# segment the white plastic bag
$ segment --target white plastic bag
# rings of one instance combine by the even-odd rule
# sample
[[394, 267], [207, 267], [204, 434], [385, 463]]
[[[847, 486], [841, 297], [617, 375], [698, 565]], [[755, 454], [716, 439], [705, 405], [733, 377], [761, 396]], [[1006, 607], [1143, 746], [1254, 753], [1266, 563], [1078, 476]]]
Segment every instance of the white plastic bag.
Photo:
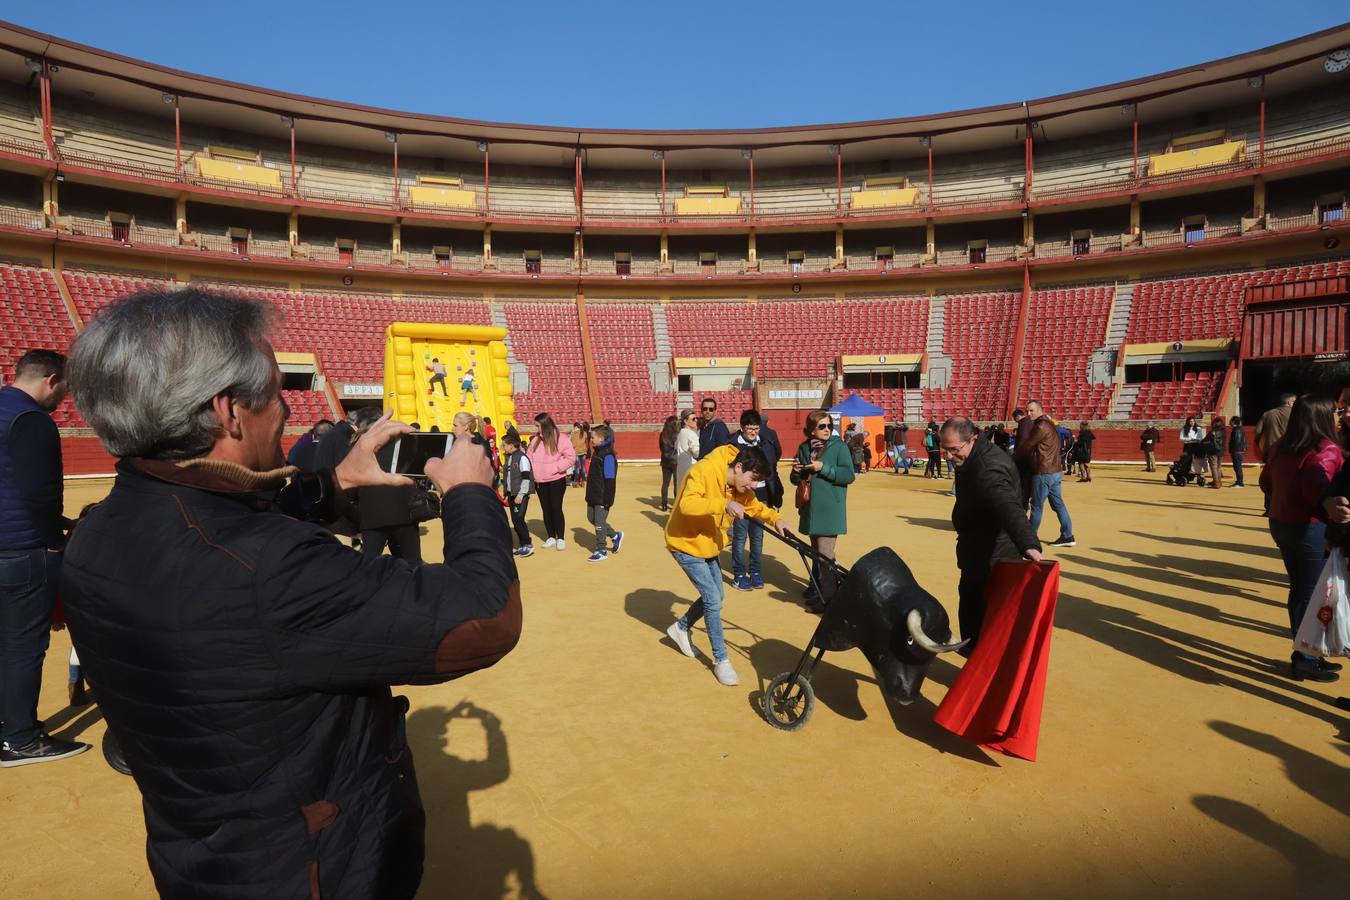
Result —
[[1347, 587], [1347, 571], [1345, 558], [1339, 549], [1333, 549], [1315, 586], [1306, 611], [1294, 641], [1294, 650], [1318, 656], [1350, 656], [1350, 594]]

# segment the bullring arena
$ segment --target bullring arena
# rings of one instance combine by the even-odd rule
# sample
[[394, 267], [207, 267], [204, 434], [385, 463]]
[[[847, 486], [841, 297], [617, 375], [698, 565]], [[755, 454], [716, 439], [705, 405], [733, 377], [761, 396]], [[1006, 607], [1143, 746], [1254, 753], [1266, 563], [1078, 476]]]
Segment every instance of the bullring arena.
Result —
[[[143, 288], [201, 285], [270, 301], [285, 315], [274, 340], [291, 414], [288, 447], [315, 421], [384, 399], [385, 328], [394, 321], [503, 327], [515, 421], [613, 422], [620, 465], [613, 523], [627, 534], [622, 551], [595, 565], [580, 489], [567, 491], [568, 549], [518, 560], [525, 622], [519, 646], [492, 669], [436, 686], [409, 687], [408, 736], [428, 817], [424, 896], [988, 896], [1273, 896], [1343, 892], [1350, 866], [1350, 717], [1333, 703], [1347, 687], [1290, 680], [1286, 575], [1267, 529], [1253, 465], [1244, 491], [1164, 484], [1185, 416], [1257, 419], [1281, 391], [1345, 386], [1350, 298], [1350, 69], [1350, 25], [1196, 68], [1038, 101], [919, 119], [749, 132], [590, 132], [393, 114], [219, 82], [0, 24], [0, 366], [8, 384], [18, 356], [33, 346], [63, 350], [108, 302]], [[1064, 485], [1078, 545], [1046, 550], [1062, 573], [1039, 758], [1032, 764], [971, 745], [931, 721], [963, 660], [940, 656], [914, 705], [888, 705], [860, 652], [828, 653], [815, 675], [816, 714], [799, 732], [769, 728], [758, 706], [769, 678], [792, 667], [818, 621], [801, 607], [804, 567], [784, 546], [766, 540], [765, 590], [728, 592], [723, 620], [740, 687], [725, 689], [710, 676], [706, 636], [696, 629], [697, 661], [682, 658], [664, 631], [695, 597], [663, 546], [657, 432], [665, 416], [714, 396], [733, 431], [740, 409], [759, 408], [792, 452], [807, 412], [855, 394], [910, 425], [908, 445], [919, 456], [921, 424], [956, 414], [1003, 422], [1034, 397], [1058, 420], [1098, 432], [1093, 481]], [[138, 788], [103, 762], [99, 706], [66, 705], [67, 632], [52, 634], [38, 712], [53, 735], [92, 742], [96, 750], [54, 765], [7, 770], [0, 780], [1, 880], [14, 897], [153, 897]], [[954, 617], [957, 603], [950, 483], [878, 469], [855, 480], [838, 557], [846, 566], [875, 546], [892, 546]], [[69, 400], [59, 408], [67, 516], [107, 495], [113, 463]], [[1149, 422], [1162, 430], [1157, 473], [1143, 473], [1138, 437]], [[439, 561], [440, 522], [422, 532], [424, 557]]]

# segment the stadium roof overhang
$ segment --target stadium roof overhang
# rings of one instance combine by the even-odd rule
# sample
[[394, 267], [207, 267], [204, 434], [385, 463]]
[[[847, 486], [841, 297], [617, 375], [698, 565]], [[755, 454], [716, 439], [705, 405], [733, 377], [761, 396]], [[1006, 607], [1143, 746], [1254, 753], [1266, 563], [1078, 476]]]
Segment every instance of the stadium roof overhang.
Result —
[[23, 59], [44, 59], [60, 67], [53, 91], [150, 114], [167, 115], [163, 93], [182, 98], [185, 117], [209, 116], [211, 124], [261, 134], [281, 134], [289, 130], [280, 117], [295, 118], [302, 141], [375, 150], [386, 145], [385, 132], [396, 133], [406, 153], [472, 158], [479, 142], [489, 143], [494, 161], [534, 165], [570, 164], [578, 148], [586, 153], [588, 165], [606, 168], [648, 168], [656, 151], [665, 151], [680, 168], [741, 166], [745, 149], [770, 166], [820, 165], [833, 145], [843, 145], [851, 161], [921, 155], [920, 136], [931, 136], [936, 153], [948, 154], [1008, 145], [1019, 139], [1026, 122], [1039, 122], [1042, 136], [1062, 138], [1122, 127], [1122, 109], [1138, 103], [1141, 119], [1155, 120], [1250, 101], [1254, 93], [1247, 80], [1256, 75], [1272, 76], [1265, 87], [1268, 97], [1328, 84], [1321, 60], [1328, 52], [1350, 46], [1350, 23], [1258, 50], [1138, 79], [1035, 100], [924, 116], [843, 123], [739, 130], [638, 130], [578, 128], [486, 122], [368, 107], [292, 94], [175, 70], [0, 22], [0, 67], [0, 77], [20, 82], [29, 75]]

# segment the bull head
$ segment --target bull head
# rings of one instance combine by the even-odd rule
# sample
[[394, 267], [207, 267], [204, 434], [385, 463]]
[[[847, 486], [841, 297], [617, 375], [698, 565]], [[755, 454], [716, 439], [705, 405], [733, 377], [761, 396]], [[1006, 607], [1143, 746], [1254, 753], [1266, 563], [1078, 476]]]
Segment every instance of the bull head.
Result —
[[950, 643], [951, 631], [946, 611], [934, 597], [918, 585], [908, 567], [892, 549], [884, 547], [869, 552], [855, 564], [829, 604], [819, 645], [831, 651], [857, 646], [869, 660], [887, 697], [905, 705], [917, 697], [932, 660], [940, 653], [962, 648], [966, 642]]

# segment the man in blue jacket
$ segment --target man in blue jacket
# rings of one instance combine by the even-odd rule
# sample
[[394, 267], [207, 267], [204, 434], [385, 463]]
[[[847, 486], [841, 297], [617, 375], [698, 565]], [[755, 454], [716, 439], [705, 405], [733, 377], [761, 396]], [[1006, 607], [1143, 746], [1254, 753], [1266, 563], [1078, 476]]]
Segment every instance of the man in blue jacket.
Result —
[[726, 425], [717, 415], [717, 400], [712, 397], [704, 397], [700, 405], [702, 423], [699, 436], [699, 459], [705, 458], [712, 450], [730, 443], [730, 434]]
[[48, 643], [67, 522], [63, 517], [63, 469], [59, 432], [50, 415], [67, 394], [64, 356], [51, 350], [29, 350], [17, 362], [14, 384], [0, 388], [0, 742], [0, 767], [14, 767], [58, 760], [84, 752], [90, 745], [47, 736], [36, 714], [44, 658]]

